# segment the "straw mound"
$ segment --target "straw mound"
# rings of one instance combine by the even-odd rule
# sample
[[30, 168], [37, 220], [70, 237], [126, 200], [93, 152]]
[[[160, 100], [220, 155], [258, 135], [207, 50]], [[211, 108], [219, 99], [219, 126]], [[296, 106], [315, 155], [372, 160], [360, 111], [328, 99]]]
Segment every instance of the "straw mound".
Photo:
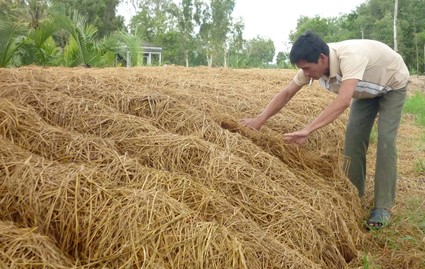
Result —
[[340, 144], [345, 118], [315, 132], [306, 146], [298, 147], [282, 143], [281, 134], [301, 127], [319, 113], [329, 100], [326, 92], [317, 90], [315, 86], [298, 94], [286, 109], [271, 119], [260, 132], [252, 131], [238, 124], [239, 118], [256, 115], [293, 75], [293, 71], [271, 70], [267, 71], [188, 68], [77, 69], [27, 67], [0, 70], [2, 88], [0, 104], [0, 166], [1, 186], [0, 220], [13, 222], [20, 227], [33, 230], [47, 239], [79, 268], [347, 268], [357, 257], [364, 236], [358, 225], [361, 218], [360, 203], [354, 189], [343, 175]]
[[0, 268], [42, 268], [61, 269], [72, 268], [73, 265], [70, 259], [64, 256], [63, 252], [47, 237], [36, 233], [35, 229], [23, 228], [19, 228], [12, 222], [8, 222], [0, 221]]

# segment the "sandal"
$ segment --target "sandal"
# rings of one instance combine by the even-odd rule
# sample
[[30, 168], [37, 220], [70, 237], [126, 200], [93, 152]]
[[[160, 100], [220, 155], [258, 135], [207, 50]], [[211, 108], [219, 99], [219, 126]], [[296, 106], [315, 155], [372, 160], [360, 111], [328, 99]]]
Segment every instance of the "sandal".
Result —
[[366, 228], [370, 230], [378, 230], [384, 227], [386, 227], [389, 223], [390, 215], [391, 217], [390, 211], [384, 208], [373, 208], [371, 212], [370, 216], [366, 224]]

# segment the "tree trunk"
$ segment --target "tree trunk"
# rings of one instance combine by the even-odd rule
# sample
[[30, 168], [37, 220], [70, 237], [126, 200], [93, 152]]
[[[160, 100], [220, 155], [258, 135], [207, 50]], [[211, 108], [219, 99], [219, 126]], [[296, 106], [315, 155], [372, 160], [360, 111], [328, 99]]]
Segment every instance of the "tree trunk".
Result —
[[189, 55], [188, 57], [189, 54], [187, 50], [185, 52], [185, 59], [186, 67], [189, 67]]
[[207, 52], [206, 54], [208, 67], [212, 67], [213, 57], [212, 53], [211, 51], [207, 51]]
[[394, 50], [397, 51], [398, 51], [397, 34], [397, 26], [398, 8], [398, 0], [395, 0], [394, 11], [393, 29], [394, 33]]

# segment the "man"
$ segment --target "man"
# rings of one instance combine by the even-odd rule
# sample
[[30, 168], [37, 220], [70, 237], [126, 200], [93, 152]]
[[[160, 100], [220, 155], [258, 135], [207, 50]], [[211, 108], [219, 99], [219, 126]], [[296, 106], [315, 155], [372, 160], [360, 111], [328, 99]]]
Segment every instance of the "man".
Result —
[[378, 229], [388, 224], [390, 217], [390, 211], [394, 203], [395, 197], [397, 174], [397, 160], [396, 139], [404, 104], [409, 76], [409, 72], [401, 56], [385, 44], [372, 40], [348, 40], [336, 43], [327, 44], [317, 35], [309, 31], [297, 38], [290, 52], [290, 61], [300, 69], [290, 83], [277, 94], [257, 117], [248, 119], [241, 119], [242, 123], [249, 128], [259, 130], [269, 118], [279, 112], [299, 90], [313, 80], [319, 80], [321, 86], [337, 94], [336, 98], [312, 121], [302, 129], [291, 133], [284, 134], [283, 139], [290, 143], [302, 144], [307, 140], [310, 133], [334, 121], [351, 105], [349, 118], [346, 129], [344, 152], [349, 164], [347, 177], [357, 187], [360, 198], [364, 195], [365, 189], [366, 163], [366, 155], [371, 130], [378, 113], [378, 139], [374, 195], [374, 207], [367, 222], [367, 227], [371, 229]]

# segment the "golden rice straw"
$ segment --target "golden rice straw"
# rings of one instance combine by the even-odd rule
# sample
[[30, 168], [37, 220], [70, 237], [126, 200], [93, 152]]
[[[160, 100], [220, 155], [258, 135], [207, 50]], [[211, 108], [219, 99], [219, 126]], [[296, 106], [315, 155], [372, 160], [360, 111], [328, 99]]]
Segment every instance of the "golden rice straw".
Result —
[[37, 233], [37, 228], [18, 228], [13, 222], [7, 221], [0, 221], [0, 268], [36, 268], [65, 269], [74, 268], [75, 261], [63, 254], [63, 253], [50, 238], [41, 235]]
[[[248, 70], [157, 68], [107, 69], [44, 69], [31, 67], [18, 70], [0, 70], [0, 79], [6, 90], [0, 93], [0, 136], [6, 147], [1, 152], [3, 177], [7, 179], [3, 193], [8, 199], [4, 206], [18, 212], [19, 218], [5, 210], [4, 217], [29, 227], [40, 226], [43, 233], [61, 243], [59, 247], [83, 266], [91, 267], [141, 265], [153, 268], [181, 267], [182, 263], [201, 268], [291, 268], [325, 268], [329, 263], [344, 269], [349, 261], [355, 260], [362, 243], [362, 234], [358, 224], [361, 212], [356, 194], [341, 171], [340, 144], [344, 118], [334, 123], [332, 128], [324, 128], [315, 133], [302, 149], [283, 144], [281, 134], [301, 127], [315, 115], [327, 102], [314, 92], [298, 95], [290, 106], [271, 120], [260, 133], [247, 130], [238, 123], [239, 118], [257, 113], [287, 76], [277, 72], [268, 75]], [[14, 204], [11, 197], [18, 197], [19, 203]]]
[[[22, 225], [37, 226], [40, 232], [51, 237], [59, 243], [62, 250], [75, 258], [82, 266], [86, 265], [93, 268], [108, 267], [118, 268], [129, 265], [150, 267], [159, 266], [167, 267], [182, 264], [191, 267], [209, 268], [214, 267], [263, 268], [279, 264], [283, 267], [296, 266], [318, 268], [316, 264], [287, 246], [274, 242], [273, 238], [255, 232], [256, 223], [246, 223], [245, 233], [228, 228], [215, 222], [206, 222], [199, 219], [199, 215], [182, 204], [169, 197], [162, 191], [136, 189], [135, 185], [130, 188], [119, 188], [103, 175], [82, 167], [67, 165], [60, 165], [39, 160], [35, 157], [26, 157], [24, 151], [14, 150], [18, 155], [7, 155], [3, 150], [3, 156], [10, 159], [2, 164], [2, 171], [7, 171], [3, 184], [9, 191], [3, 195], [2, 212], [16, 212], [1, 218], [10, 217], [19, 219]], [[23, 158], [21, 163], [17, 158], [20, 154]], [[5, 141], [1, 140], [4, 147], [9, 144]]]

